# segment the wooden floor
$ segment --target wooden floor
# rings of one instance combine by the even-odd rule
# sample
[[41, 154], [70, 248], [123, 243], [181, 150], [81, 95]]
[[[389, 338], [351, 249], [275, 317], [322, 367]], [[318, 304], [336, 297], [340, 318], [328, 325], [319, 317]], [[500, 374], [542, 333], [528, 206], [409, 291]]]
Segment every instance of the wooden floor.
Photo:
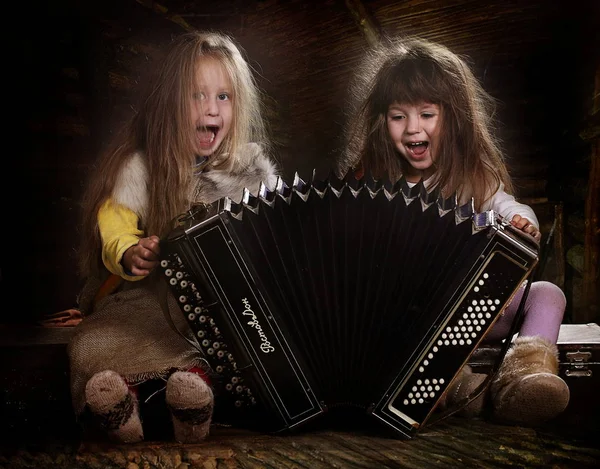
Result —
[[127, 445], [74, 441], [21, 442], [4, 445], [0, 458], [0, 467], [13, 469], [72, 468], [99, 469], [122, 468], [126, 469], [259, 468], [321, 469], [330, 468], [410, 468], [417, 469], [440, 468], [564, 468], [583, 469], [600, 467], [599, 431], [571, 432], [557, 428], [533, 429], [492, 424], [482, 421], [452, 417], [424, 429], [412, 439], [402, 440], [383, 433], [372, 427], [360, 429], [319, 428], [292, 434], [272, 435], [215, 426], [206, 440], [200, 444], [184, 445], [166, 441], [156, 441]]

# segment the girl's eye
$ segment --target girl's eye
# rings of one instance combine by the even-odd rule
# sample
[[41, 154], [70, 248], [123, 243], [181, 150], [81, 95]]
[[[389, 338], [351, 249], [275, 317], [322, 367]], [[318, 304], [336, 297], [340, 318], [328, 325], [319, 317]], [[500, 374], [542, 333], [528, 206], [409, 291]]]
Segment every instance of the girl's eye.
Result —
[[218, 99], [223, 101], [231, 99], [228, 93], [221, 93], [218, 95]]
[[393, 120], [400, 120], [405, 118], [405, 116], [403, 115], [393, 115], [389, 117]]
[[427, 119], [435, 117], [435, 114], [434, 113], [430, 113], [426, 112], [427, 113], [423, 113], [422, 116], [423, 118]]
[[193, 93], [193, 99], [196, 100], [201, 100], [205, 98], [205, 94], [202, 92], [197, 92]]

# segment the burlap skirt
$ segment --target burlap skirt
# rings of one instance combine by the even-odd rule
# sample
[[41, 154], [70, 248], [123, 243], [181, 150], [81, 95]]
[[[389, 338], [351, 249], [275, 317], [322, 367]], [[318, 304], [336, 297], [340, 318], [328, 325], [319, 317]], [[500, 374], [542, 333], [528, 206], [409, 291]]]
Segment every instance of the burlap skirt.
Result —
[[[138, 384], [146, 380], [159, 378], [166, 379], [173, 370], [185, 370], [195, 366], [204, 366], [205, 362], [200, 352], [170, 326], [151, 283], [144, 283], [138, 287], [112, 294], [102, 299], [75, 329], [75, 334], [68, 346], [72, 400], [76, 414], [81, 414], [85, 407], [85, 387], [87, 382], [95, 373], [106, 370], [112, 370], [120, 374], [131, 384]], [[190, 334], [184, 318], [174, 298], [167, 292], [169, 313], [178, 329], [186, 334]]]

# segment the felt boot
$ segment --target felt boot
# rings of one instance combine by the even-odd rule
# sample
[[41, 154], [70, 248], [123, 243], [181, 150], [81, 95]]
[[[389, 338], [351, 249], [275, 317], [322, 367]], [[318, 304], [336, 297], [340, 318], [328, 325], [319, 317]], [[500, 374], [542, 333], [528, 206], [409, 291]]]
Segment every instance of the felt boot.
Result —
[[137, 398], [130, 390], [125, 380], [116, 372], [108, 370], [97, 373], [87, 382], [85, 390], [86, 403], [96, 420], [105, 431], [111, 440], [120, 443], [130, 443], [142, 441], [144, 439]]
[[559, 415], [567, 406], [570, 395], [568, 386], [558, 375], [558, 351], [556, 345], [539, 336], [517, 337], [506, 355], [491, 386], [491, 391], [494, 409], [494, 418], [500, 422], [531, 426], [538, 425]]
[[[487, 377], [487, 374], [478, 373], [474, 373], [469, 365], [464, 365], [456, 378], [450, 385], [440, 400], [439, 406], [441, 410], [447, 410], [460, 403], [474, 392], [484, 381]], [[462, 409], [458, 411], [456, 415], [471, 418], [480, 416], [483, 410], [486, 400], [486, 389], [481, 394]]]
[[208, 434], [214, 406], [213, 392], [204, 379], [197, 374], [190, 372], [177, 371], [170, 376], [167, 382], [166, 395], [166, 401], [171, 414], [175, 439], [182, 443], [197, 443], [205, 439]]

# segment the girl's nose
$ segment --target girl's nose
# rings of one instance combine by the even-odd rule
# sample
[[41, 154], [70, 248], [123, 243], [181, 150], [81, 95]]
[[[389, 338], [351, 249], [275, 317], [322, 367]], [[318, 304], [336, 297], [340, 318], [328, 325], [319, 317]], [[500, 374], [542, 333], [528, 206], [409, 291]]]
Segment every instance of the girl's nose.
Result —
[[204, 100], [203, 106], [205, 115], [214, 116], [218, 115], [219, 114], [219, 110], [218, 105], [215, 99], [209, 99], [211, 98]]
[[407, 133], [413, 134], [418, 133], [421, 131], [420, 119], [417, 117], [408, 117], [407, 120], [407, 125], [406, 129]]

